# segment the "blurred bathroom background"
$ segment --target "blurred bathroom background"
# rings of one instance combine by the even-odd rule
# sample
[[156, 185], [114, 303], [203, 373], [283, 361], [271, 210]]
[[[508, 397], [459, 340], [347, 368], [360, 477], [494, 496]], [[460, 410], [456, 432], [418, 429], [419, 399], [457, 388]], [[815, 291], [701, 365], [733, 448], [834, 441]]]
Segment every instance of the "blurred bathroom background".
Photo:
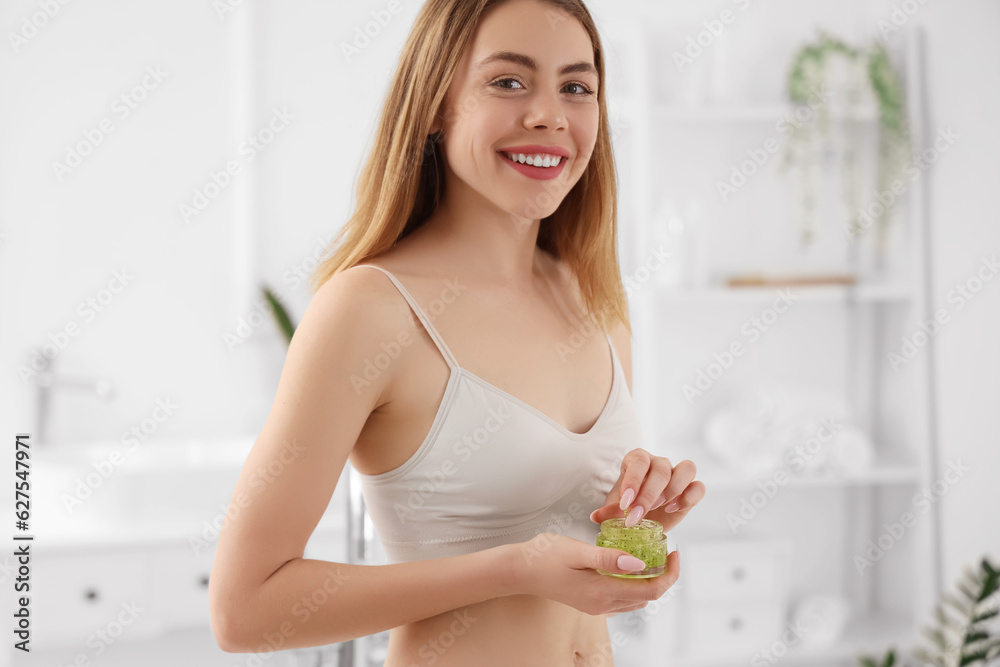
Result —
[[[617, 665], [856, 665], [860, 657], [934, 646], [921, 629], [939, 626], [934, 613], [943, 593], [977, 585], [982, 559], [999, 560], [1000, 290], [997, 157], [1000, 153], [1000, 4], [992, 0], [694, 1], [589, 0], [607, 50], [609, 108], [620, 181], [620, 253], [633, 321], [634, 393], [648, 450], [672, 460], [695, 459], [709, 495], [670, 537], [685, 552], [682, 581], [656, 604], [609, 619]], [[261, 293], [267, 285], [297, 322], [310, 300], [306, 279], [351, 211], [353, 188], [394, 65], [420, 0], [89, 2], [9, 0], [0, 5], [5, 44], [0, 55], [0, 216], [0, 414], [13, 484], [19, 434], [31, 434], [32, 521], [26, 530], [16, 528], [12, 492], [6, 493], [11, 540], [0, 561], [5, 616], [14, 630], [17, 535], [32, 534], [32, 652], [23, 654], [8, 631], [0, 665], [220, 666], [264, 664], [369, 667], [383, 664], [385, 633], [325, 647], [240, 655], [221, 652], [209, 629], [207, 585], [218, 534], [239, 470], [270, 410], [287, 345]], [[359, 509], [349, 463], [305, 557], [379, 564], [378, 543]]]

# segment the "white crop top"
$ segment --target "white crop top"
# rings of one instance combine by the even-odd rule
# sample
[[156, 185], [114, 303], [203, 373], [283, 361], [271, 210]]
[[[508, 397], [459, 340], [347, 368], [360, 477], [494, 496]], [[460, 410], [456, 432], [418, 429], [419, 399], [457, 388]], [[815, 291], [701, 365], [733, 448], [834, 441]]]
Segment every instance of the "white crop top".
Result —
[[595, 424], [584, 434], [572, 432], [534, 407], [462, 368], [417, 303], [394, 275], [378, 266], [363, 264], [384, 272], [405, 298], [451, 368], [448, 383], [428, 434], [413, 455], [400, 466], [378, 475], [359, 474], [366, 508], [388, 557], [394, 563], [465, 554], [508, 543], [523, 542], [542, 532], [555, 532], [594, 545], [600, 527], [588, 518], [592, 511], [604, 505], [607, 494], [619, 477], [622, 457], [642, 443], [636, 411], [611, 339], [607, 336], [612, 358], [613, 382], [606, 404]]

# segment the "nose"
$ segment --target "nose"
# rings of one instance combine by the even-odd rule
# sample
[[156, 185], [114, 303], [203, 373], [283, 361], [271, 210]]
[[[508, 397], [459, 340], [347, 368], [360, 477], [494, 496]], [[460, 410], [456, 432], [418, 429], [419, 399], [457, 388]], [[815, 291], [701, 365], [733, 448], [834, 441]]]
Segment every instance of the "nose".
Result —
[[524, 126], [529, 129], [543, 129], [554, 130], [566, 128], [566, 116], [563, 109], [562, 102], [559, 98], [557, 93], [540, 93], [531, 96], [528, 110], [524, 118]]

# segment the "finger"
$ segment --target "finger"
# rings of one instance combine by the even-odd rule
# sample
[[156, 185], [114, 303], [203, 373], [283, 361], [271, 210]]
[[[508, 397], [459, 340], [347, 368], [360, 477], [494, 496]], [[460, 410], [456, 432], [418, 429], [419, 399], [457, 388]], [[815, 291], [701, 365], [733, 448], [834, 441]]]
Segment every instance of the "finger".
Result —
[[658, 599], [677, 582], [680, 574], [680, 566], [679, 553], [676, 549], [667, 556], [664, 573], [656, 577], [637, 579], [623, 579], [608, 577], [615, 580], [614, 588], [610, 595], [618, 601], [627, 603], [642, 602], [647, 602]]
[[[696, 467], [691, 474], [691, 479], [679, 476], [677, 470], [685, 462], [683, 461], [675, 467], [667, 488], [657, 498], [650, 509], [650, 511], [657, 509], [666, 504], [668, 497], [675, 501], [677, 495], [682, 492], [685, 487], [690, 484], [696, 474]], [[692, 467], [694, 467], [694, 463], [689, 461]], [[678, 492], [674, 489], [680, 489]], [[671, 503], [672, 508], [675, 506]], [[686, 481], [684, 485], [681, 484]]]
[[680, 560], [679, 551], [676, 549], [669, 553], [667, 557], [665, 570], [663, 574], [653, 580], [657, 589], [654, 599], [658, 599], [677, 582], [680, 575]]
[[669, 460], [665, 457], [651, 456], [649, 468], [634, 501], [629, 509], [625, 523], [625, 527], [631, 527], [638, 523], [649, 509], [658, 502], [658, 496], [662, 494], [673, 476], [673, 469]]
[[[622, 510], [619, 499], [624, 499], [619, 491], [624, 480], [624, 471], [608, 495], [607, 504], [593, 511], [590, 516], [591, 521], [599, 524], [608, 519], [615, 518], [628, 517], [628, 513]], [[650, 494], [646, 494], [641, 502], [643, 510], [642, 515], [665, 504], [667, 499], [661, 492], [651, 503], [646, 499]], [[660, 460], [664, 466], [669, 466], [669, 460], [662, 457], [652, 457], [651, 464], [658, 466], [662, 464], [656, 464], [656, 459]], [[648, 486], [650, 477], [653, 473], [649, 470], [643, 484]], [[632, 508], [640, 502], [632, 501]], [[662, 485], [667, 486], [668, 481], [664, 481]], [[659, 479], [663, 475], [658, 475], [655, 479]], [[647, 510], [647, 503], [652, 506]], [[625, 464], [625, 459], [623, 459], [623, 467]]]
[[686, 517], [687, 513], [697, 505], [705, 495], [706, 489], [704, 482], [696, 480], [689, 485], [681, 494], [678, 499], [679, 503], [679, 509], [668, 512], [666, 505], [647, 514], [647, 518], [660, 522], [664, 532], [669, 532]]
[[672, 501], [666, 504], [663, 508], [664, 512], [670, 514], [689, 510], [703, 499], [707, 490], [703, 482], [697, 481], [691, 481], [681, 493]]
[[[679, 497], [694, 480], [696, 475], [696, 465], [691, 461], [686, 459], [674, 466], [670, 480], [663, 492], [664, 497], [669, 501], [666, 505], [667, 508], [673, 507], [679, 510], [680, 504], [674, 505], [674, 501], [680, 501]], [[669, 512], [674, 510], [665, 510]]]
[[642, 560], [622, 550], [608, 547], [598, 547], [588, 548], [590, 560], [587, 566], [597, 570], [617, 574], [626, 574], [645, 569], [646, 565]]
[[605, 505], [593, 511], [590, 517], [591, 521], [599, 524], [608, 519], [612, 518], [621, 517], [623, 513], [621, 511], [616, 501], [615, 503]]
[[612, 616], [622, 613], [626, 613], [644, 608], [648, 605], [649, 601], [642, 601], [642, 602], [631, 604], [621, 607], [616, 608], [608, 614]]
[[650, 454], [643, 449], [637, 448], [627, 453], [623, 458], [621, 466], [620, 507], [624, 511], [630, 507], [639, 493], [644, 480], [651, 464]]

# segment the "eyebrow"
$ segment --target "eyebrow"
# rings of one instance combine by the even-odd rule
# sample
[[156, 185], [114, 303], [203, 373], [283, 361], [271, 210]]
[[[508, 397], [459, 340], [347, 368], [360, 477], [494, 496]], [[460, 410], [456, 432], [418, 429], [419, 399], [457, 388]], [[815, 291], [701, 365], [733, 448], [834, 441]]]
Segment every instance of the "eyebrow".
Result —
[[[483, 59], [476, 65], [474, 69], [479, 69], [494, 62], [500, 61], [509, 62], [521, 65], [533, 71], [538, 71], [537, 62], [531, 57], [526, 55], [508, 51], [497, 51]], [[588, 62], [581, 61], [564, 66], [558, 70], [558, 74], [562, 75], [576, 73], [589, 73], [599, 75], [594, 65]]]

